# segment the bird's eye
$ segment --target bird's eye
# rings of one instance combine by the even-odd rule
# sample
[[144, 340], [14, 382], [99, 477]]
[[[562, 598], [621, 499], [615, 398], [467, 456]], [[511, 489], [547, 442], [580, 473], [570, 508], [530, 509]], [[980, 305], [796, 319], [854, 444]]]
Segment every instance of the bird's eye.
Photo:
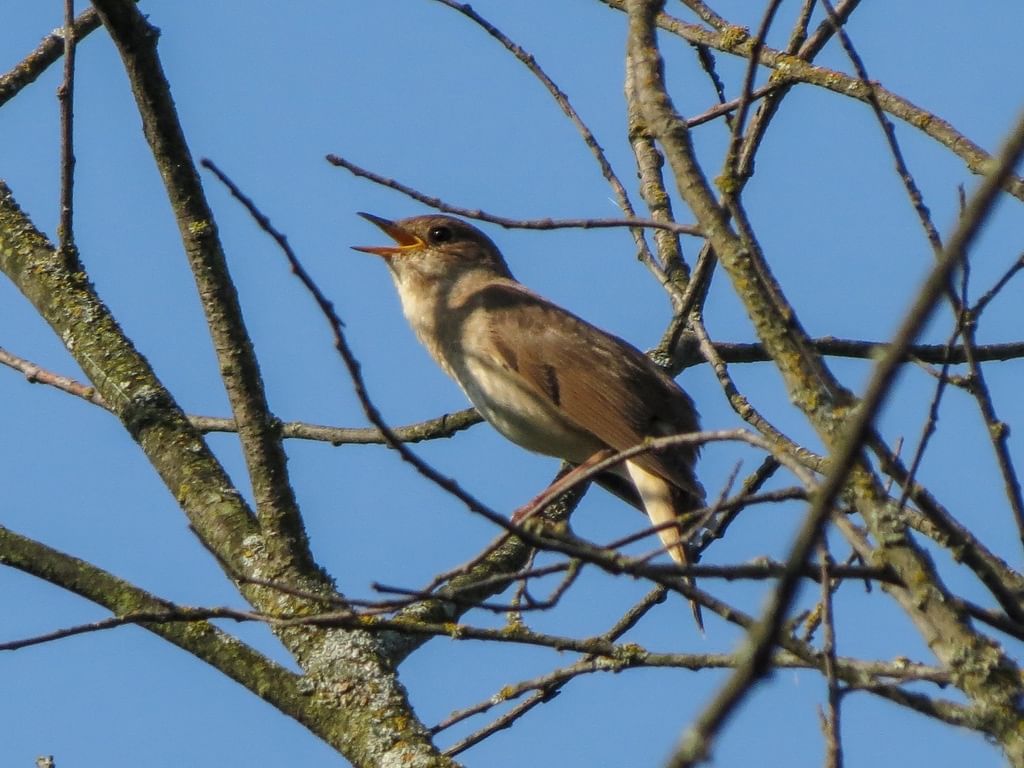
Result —
[[451, 241], [453, 236], [452, 230], [446, 226], [435, 226], [428, 231], [428, 240], [433, 244], [445, 243]]

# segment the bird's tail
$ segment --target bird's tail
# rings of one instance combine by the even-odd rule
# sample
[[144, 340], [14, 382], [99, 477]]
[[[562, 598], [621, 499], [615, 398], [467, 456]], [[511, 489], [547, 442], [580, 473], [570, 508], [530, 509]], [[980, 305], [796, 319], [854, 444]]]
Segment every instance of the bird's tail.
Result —
[[[686, 566], [692, 563], [685, 543], [682, 539], [677, 525], [659, 530], [659, 536], [667, 548], [668, 553], [678, 565]], [[703, 635], [704, 625], [700, 604], [690, 598], [689, 602], [696, 624]], [[695, 580], [689, 576], [683, 576], [683, 582], [690, 587], [695, 586]]]
[[[691, 564], [685, 541], [678, 525], [671, 525], [679, 521], [680, 515], [701, 505], [700, 501], [690, 493], [677, 487], [662, 477], [652, 473], [632, 462], [626, 462], [627, 469], [640, 494], [645, 510], [654, 526], [658, 528], [658, 535], [673, 560], [679, 565], [685, 566]], [[697, 626], [703, 633], [704, 627], [699, 603], [691, 599], [690, 603]], [[691, 587], [695, 583], [692, 577], [684, 577], [684, 582]]]

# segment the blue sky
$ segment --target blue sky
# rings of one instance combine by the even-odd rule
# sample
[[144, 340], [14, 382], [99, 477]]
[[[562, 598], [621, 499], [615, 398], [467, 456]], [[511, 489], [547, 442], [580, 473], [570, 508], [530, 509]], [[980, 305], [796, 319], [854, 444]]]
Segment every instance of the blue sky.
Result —
[[[425, 211], [422, 206], [325, 163], [330, 152], [460, 205], [523, 218], [618, 215], [611, 193], [579, 137], [538, 82], [487, 35], [447, 8], [424, 0], [301, 3], [142, 3], [161, 35], [160, 54], [194, 155], [213, 158], [281, 228], [340, 313], [373, 397], [389, 423], [406, 424], [466, 406], [462, 394], [433, 365], [406, 327], [384, 265], [348, 247], [382, 238], [355, 210], [396, 218]], [[0, 764], [27, 766], [37, 754], [54, 754], [61, 766], [170, 766], [344, 764], [327, 746], [220, 674], [140, 629], [122, 628], [1, 655]], [[820, 89], [796, 88], [772, 125], [744, 200], [774, 271], [809, 333], [883, 340], [890, 335], [933, 259], [867, 107]], [[140, 452], [112, 416], [2, 368], [0, 466], [6, 494], [0, 524], [95, 563], [168, 599], [195, 605], [241, 604]], [[88, 273], [126, 331], [188, 412], [227, 416], [227, 405], [186, 260], [115, 49], [99, 30], [80, 46], [76, 111], [76, 237]], [[497, 532], [380, 448], [293, 442], [288, 443], [291, 471], [316, 555], [349, 596], [370, 597], [373, 580], [414, 587], [477, 553]], [[979, 19], [967, 3], [864, 3], [849, 29], [873, 79], [948, 120], [983, 148], [994, 149], [1024, 103], [1018, 40], [1024, 5], [996, 0]], [[521, 722], [462, 756], [470, 765], [658, 766], [683, 728], [723, 680], [724, 673], [649, 670], [581, 678]], [[323, 321], [274, 246], [208, 175], [205, 182], [277, 416], [287, 420], [354, 426], [366, 424]], [[520, 281], [644, 349], [655, 345], [671, 311], [663, 292], [638, 262], [626, 231], [522, 232], [487, 226]], [[634, 179], [622, 94], [624, 17], [598, 3], [479, 0], [473, 6], [536, 56], [592, 128], [623, 180]], [[952, 391], [922, 477], [941, 499], [1012, 565], [1022, 561], [982, 423], [964, 394]], [[820, 766], [823, 752], [816, 711], [826, 696], [820, 675], [780, 671], [750, 698], [714, 747], [717, 765]], [[403, 664], [401, 677], [426, 724], [573, 659], [553, 652], [434, 640]], [[843, 735], [848, 764], [1000, 765], [1000, 754], [977, 734], [945, 728], [860, 694], [844, 703]], [[53, 236], [57, 227], [57, 66], [0, 110], [0, 173], [37, 225]], [[416, 451], [496, 509], [510, 511], [544, 487], [557, 467], [480, 427]], [[850, 587], [840, 594], [839, 653], [932, 661], [920, 637], [888, 599]], [[105, 611], [8, 568], [0, 573], [0, 642], [102, 617]], [[534, 618], [539, 629], [585, 634], [604, 630], [645, 591], [643, 585], [587, 574], [556, 612]], [[940, 231], [948, 232], [957, 210], [956, 186], [976, 184], [959, 159], [899, 123], [897, 134]], [[0, 346], [65, 375], [81, 375], [56, 338], [9, 283], [0, 281]], [[798, 506], [748, 510], [706, 561], [728, 563], [783, 554], [800, 516]], [[733, 649], [742, 636], [713, 617], [701, 639], [679, 599], [671, 599], [629, 638], [657, 650], [705, 652]], [[738, 385], [775, 424], [811, 448], [820, 445], [769, 365], [732, 366]], [[1021, 205], [1007, 198], [983, 234], [971, 265], [976, 296], [1020, 254]], [[0, 72], [14, 66], [60, 19], [60, 4], [11, 0], [0, 26]], [[664, 37], [669, 83], [679, 110], [694, 115], [714, 104], [714, 94], [684, 43]], [[916, 439], [934, 384], [916, 369], [905, 374], [881, 424], [886, 437]], [[593, 492], [573, 519], [576, 532], [602, 542], [639, 529], [643, 520], [611, 496]], [[719, 273], [707, 306], [708, 326], [716, 340], [753, 341], [751, 324]], [[710, 429], [739, 426], [709, 370], [703, 365], [681, 376]], [[1021, 286], [1015, 283], [987, 310], [980, 341], [1019, 339]], [[1024, 368], [1015, 361], [989, 369], [1001, 418], [1024, 434], [1024, 412], [1016, 393]], [[700, 476], [714, 495], [740, 460], [749, 472], [759, 459], [731, 445], [707, 449]], [[710, 176], [718, 172], [727, 134], [716, 122], [697, 131], [694, 138]], [[713, 583], [715, 594], [756, 612], [766, 585]], [[208, 438], [237, 483], [248, 494], [234, 437]], [[736, 24], [757, 26], [761, 4], [734, 0], [713, 6]], [[865, 362], [837, 360], [831, 365], [845, 384], [858, 391], [871, 368]], [[269, 631], [231, 624], [228, 629], [284, 661]], [[745, 65], [722, 54], [716, 57], [730, 97], [738, 93]], [[798, 3], [784, 2], [771, 44], [783, 45]], [[834, 43], [817, 62], [850, 71]], [[928, 327], [928, 341], [944, 341], [950, 324], [946, 317]], [[950, 583], [983, 600], [960, 573]], [[483, 722], [440, 738], [447, 745]]]

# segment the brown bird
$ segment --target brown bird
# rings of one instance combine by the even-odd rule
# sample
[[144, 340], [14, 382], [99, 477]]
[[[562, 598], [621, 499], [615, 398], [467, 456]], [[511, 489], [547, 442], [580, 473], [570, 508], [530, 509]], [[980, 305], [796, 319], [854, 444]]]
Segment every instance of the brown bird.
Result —
[[[483, 417], [508, 439], [529, 450], [581, 465], [600, 451], [629, 449], [649, 438], [699, 431], [698, 415], [690, 397], [640, 350], [528, 290], [514, 279], [497, 247], [483, 232], [461, 220], [441, 215], [423, 215], [394, 222], [370, 214], [360, 213], [396, 241], [394, 246], [359, 246], [354, 249], [383, 257], [397, 288], [404, 313], [419, 340], [445, 372], [456, 381]], [[680, 515], [704, 505], [704, 490], [693, 472], [699, 449], [692, 444], [630, 458], [599, 482], [646, 512], [656, 527], [678, 520]], [[675, 563], [687, 564], [687, 549], [677, 526], [660, 527], [658, 534]]]

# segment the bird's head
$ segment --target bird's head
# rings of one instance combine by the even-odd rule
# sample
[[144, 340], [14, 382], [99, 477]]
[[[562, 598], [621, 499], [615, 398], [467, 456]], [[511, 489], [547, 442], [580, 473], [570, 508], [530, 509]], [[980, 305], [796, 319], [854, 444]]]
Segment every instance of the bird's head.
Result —
[[413, 272], [417, 277], [433, 280], [452, 280], [466, 273], [482, 270], [505, 277], [510, 277], [509, 271], [499, 250], [484, 233], [464, 221], [445, 215], [425, 215], [393, 221], [367, 213], [358, 214], [376, 225], [395, 241], [395, 245], [383, 246], [352, 246], [355, 250], [382, 256], [399, 281]]

